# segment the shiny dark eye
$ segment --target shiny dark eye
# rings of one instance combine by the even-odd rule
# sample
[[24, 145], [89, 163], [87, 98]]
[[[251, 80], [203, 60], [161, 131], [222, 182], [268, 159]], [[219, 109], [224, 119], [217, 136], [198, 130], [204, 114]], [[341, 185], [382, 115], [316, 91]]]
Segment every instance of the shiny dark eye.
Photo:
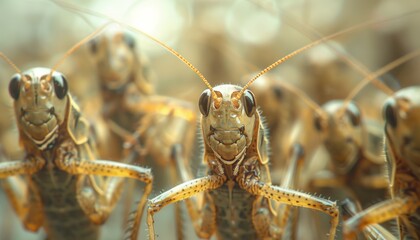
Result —
[[128, 46], [132, 49], [136, 48], [135, 47], [135, 40], [133, 36], [127, 33], [126, 32], [123, 36], [123, 38], [125, 42], [127, 45]]
[[52, 76], [53, 86], [54, 84], [54, 90], [56, 95], [59, 99], [63, 99], [66, 95], [68, 91], [68, 87], [67, 82], [63, 75], [59, 74], [60, 75], [56, 75]]
[[384, 119], [385, 120], [387, 124], [390, 124], [394, 129], [397, 125], [397, 121], [396, 114], [393, 107], [390, 103], [387, 103], [384, 107], [383, 115]]
[[256, 109], [256, 101], [254, 96], [252, 92], [246, 89], [243, 95], [244, 103], [244, 108], [246, 113], [248, 117], [250, 117], [255, 113]]
[[17, 100], [19, 98], [20, 90], [20, 86], [21, 76], [18, 74], [17, 74], [13, 76], [9, 84], [9, 93], [14, 100]]
[[361, 122], [361, 117], [359, 108], [355, 105], [352, 106], [356, 108], [352, 110], [348, 109], [346, 110], [347, 114], [349, 117], [351, 122], [354, 127], [359, 126]]
[[200, 111], [204, 117], [208, 116], [210, 110], [211, 96], [211, 92], [209, 89], [205, 89], [207, 90], [204, 90], [199, 99], [199, 107]]

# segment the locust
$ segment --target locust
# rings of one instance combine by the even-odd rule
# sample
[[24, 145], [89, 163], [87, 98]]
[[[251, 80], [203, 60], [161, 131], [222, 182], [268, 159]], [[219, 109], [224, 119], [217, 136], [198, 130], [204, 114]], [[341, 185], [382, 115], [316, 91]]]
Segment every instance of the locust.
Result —
[[[276, 237], [280, 233], [273, 220], [275, 216], [270, 209], [270, 200], [301, 207], [311, 208], [324, 212], [332, 217], [330, 235], [330, 239], [334, 239], [335, 232], [338, 222], [338, 209], [335, 202], [278, 186], [271, 185], [270, 174], [268, 166], [267, 146], [268, 140], [259, 114], [257, 110], [256, 99], [251, 91], [238, 86], [228, 84], [206, 89], [200, 97], [199, 104], [201, 115], [201, 128], [205, 146], [203, 162], [207, 164], [208, 171], [206, 176], [187, 181], [169, 190], [150, 200], [148, 210], [149, 239], [154, 239], [153, 215], [166, 205], [182, 200], [186, 200], [188, 211], [198, 236], [202, 238], [208, 238], [214, 234], [222, 238], [230, 239]], [[204, 193], [204, 202], [201, 208], [188, 198], [202, 192]]]
[[172, 98], [155, 94], [152, 86], [148, 78], [146, 63], [141, 60], [136, 51], [136, 41], [130, 33], [120, 28], [113, 28], [94, 39], [90, 43], [90, 49], [97, 63], [98, 73], [103, 104], [102, 115], [111, 131], [120, 142], [126, 142], [126, 147], [122, 144], [118, 145], [117, 156], [124, 151], [120, 148], [131, 147], [142, 157], [149, 157], [159, 169], [174, 165], [171, 161], [172, 148], [176, 145], [180, 145], [187, 159], [193, 146], [196, 124], [196, 114], [192, 105], [187, 102]]
[[[147, 199], [151, 191], [153, 178], [149, 169], [129, 164], [130, 158], [125, 163], [99, 159], [95, 154], [95, 146], [91, 138], [90, 124], [84, 116], [68, 90], [69, 84], [65, 76], [56, 70], [65, 58], [105, 28], [107, 24], [85, 38], [68, 51], [62, 59], [52, 68], [35, 67], [22, 72], [2, 53], [0, 54], [17, 72], [11, 79], [9, 85], [9, 92], [13, 102], [13, 107], [19, 134], [19, 141], [25, 152], [25, 156], [23, 160], [0, 161], [0, 179], [2, 179], [2, 186], [12, 207], [28, 231], [36, 232], [43, 227], [49, 239], [98, 239], [100, 225], [106, 221], [118, 200], [123, 182], [123, 177], [136, 179], [146, 184], [140, 200], [135, 208], [142, 213]], [[136, 226], [140, 225], [140, 218], [134, 220]], [[137, 231], [134, 231], [131, 239], [136, 239]]]
[[[328, 117], [328, 122], [325, 128], [321, 128], [320, 117], [316, 116], [314, 119], [314, 126], [326, 136], [324, 143], [325, 148], [331, 159], [331, 165], [330, 170], [321, 172], [312, 179], [310, 185], [313, 187], [323, 187], [344, 188], [346, 196], [358, 199], [364, 204], [373, 198], [371, 191], [377, 191], [376, 197], [386, 197], [389, 184], [386, 174], [386, 165], [379, 149], [381, 145], [382, 134], [369, 130], [379, 128], [376, 126], [372, 126], [373, 121], [368, 121], [364, 118], [358, 105], [353, 101], [348, 102], [345, 100], [332, 100], [323, 105], [324, 112]], [[369, 190], [371, 194], [366, 194]], [[373, 123], [378, 125], [380, 123]]]
[[[191, 151], [194, 144], [196, 129], [196, 114], [193, 107], [190, 103], [176, 99], [156, 94], [150, 80], [147, 60], [141, 58], [136, 51], [138, 47], [133, 35], [120, 27], [115, 27], [108, 30], [96, 38], [90, 41], [90, 51], [97, 64], [98, 77], [103, 104], [102, 109], [102, 116], [106, 123], [106, 127], [111, 131], [110, 137], [99, 139], [99, 142], [109, 141], [101, 147], [107, 149], [113, 158], [123, 158], [127, 149], [132, 149], [138, 156], [138, 162], [144, 163], [148, 162], [155, 170], [155, 176], [158, 180], [155, 187], [162, 189], [181, 180], [175, 170], [175, 164], [172, 160], [171, 155], [175, 145], [178, 151], [182, 151], [183, 159], [188, 159], [191, 155]], [[180, 214], [180, 206], [176, 205], [175, 212], [178, 239], [182, 239]], [[189, 165], [188, 161], [183, 164]], [[132, 198], [132, 194], [127, 198]]]
[[[396, 92], [385, 101], [383, 108], [383, 115], [385, 122], [384, 135], [384, 139], [386, 159], [388, 167], [391, 195], [391, 199], [383, 201], [371, 206], [347, 220], [344, 224], [344, 233], [346, 239], [352, 239], [356, 232], [372, 224], [380, 223], [397, 218], [399, 230], [398, 235], [398, 239], [420, 239], [420, 233], [418, 227], [420, 220], [418, 216], [420, 203], [419, 198], [418, 143], [417, 139], [419, 106], [418, 99], [419, 86], [410, 86], [402, 89]], [[420, 51], [417, 50], [400, 58], [384, 67], [378, 74], [385, 71], [419, 55]], [[359, 89], [368, 83], [370, 78], [360, 84]]]

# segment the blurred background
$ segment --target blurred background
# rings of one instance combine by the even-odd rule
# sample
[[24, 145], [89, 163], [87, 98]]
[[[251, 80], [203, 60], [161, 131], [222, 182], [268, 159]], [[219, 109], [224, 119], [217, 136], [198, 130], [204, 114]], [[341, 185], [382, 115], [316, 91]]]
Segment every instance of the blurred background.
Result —
[[[412, 13], [420, 8], [420, 2], [407, 0], [398, 1], [386, 0], [285, 0], [281, 1], [259, 0], [143, 0], [130, 1], [78, 0], [71, 3], [103, 13], [130, 24], [154, 36], [180, 53], [200, 70], [213, 86], [222, 83], [244, 84], [253, 75], [278, 59], [318, 38], [340, 31], [354, 25], [372, 20], [390, 19], [338, 37], [331, 41], [304, 52], [271, 71], [269, 75], [272, 81], [284, 81], [295, 86], [320, 105], [332, 99], [345, 98], [363, 77], [337, 57], [337, 50], [351, 56], [372, 71], [399, 57], [420, 47], [420, 13]], [[76, 43], [108, 21], [103, 19], [65, 8], [47, 0], [1, 0], [0, 5], [0, 51], [10, 58], [22, 71], [36, 66], [51, 67]], [[192, 102], [196, 107], [199, 96], [206, 87], [199, 78], [180, 61], [161, 47], [135, 31], [131, 31], [138, 44], [138, 54], [148, 59], [152, 80], [158, 94], [170, 96]], [[83, 110], [99, 103], [99, 93], [94, 63], [86, 46], [82, 46], [62, 63], [57, 70], [67, 75], [71, 92]], [[1, 147], [8, 158], [15, 159], [23, 156], [17, 144], [18, 139], [14, 119], [11, 99], [8, 93], [9, 80], [15, 71], [3, 61], [0, 65], [0, 133]], [[44, 239], [43, 233], [34, 234], [25, 232], [13, 212], [2, 191], [0, 193], [0, 239]], [[419, 58], [401, 66], [384, 76], [382, 80], [394, 89], [419, 84]], [[367, 87], [356, 98], [364, 114], [375, 119], [381, 119], [381, 107], [386, 95], [373, 87]], [[121, 221], [116, 212], [104, 229], [103, 239], [119, 239]], [[157, 223], [156, 228], [162, 239], [172, 239], [173, 235], [166, 224], [172, 224], [171, 216], [164, 219], [163, 214], [156, 214], [156, 220], [163, 219], [167, 222]], [[141, 230], [144, 238], [146, 227], [144, 223]], [[92, 118], [99, 113], [88, 111]], [[164, 190], [155, 188], [155, 194]]]

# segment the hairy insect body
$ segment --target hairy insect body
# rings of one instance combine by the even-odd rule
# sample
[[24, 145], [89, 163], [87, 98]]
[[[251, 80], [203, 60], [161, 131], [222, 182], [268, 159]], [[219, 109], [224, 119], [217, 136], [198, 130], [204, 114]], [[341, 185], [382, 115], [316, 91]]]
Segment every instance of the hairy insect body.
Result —
[[370, 207], [346, 221], [344, 226], [344, 230], [347, 240], [354, 236], [356, 231], [362, 229], [371, 224], [384, 222], [393, 219], [397, 218], [400, 239], [420, 239], [420, 232], [418, 227], [420, 223], [420, 170], [419, 137], [419, 133], [418, 117], [420, 113], [418, 93], [420, 89], [419, 87], [408, 87], [397, 92], [385, 102], [383, 109], [384, 118], [386, 122], [385, 127], [385, 151], [387, 159], [391, 192], [391, 199], [376, 204]]
[[[420, 179], [413, 172], [408, 166], [403, 159], [399, 159], [395, 159], [396, 165], [396, 173], [394, 183], [392, 187], [392, 195], [396, 197], [405, 196], [413, 198], [414, 199], [407, 202], [408, 207], [412, 208], [411, 213], [407, 216], [402, 216], [398, 217], [399, 228], [401, 239], [403, 239], [411, 237], [414, 239], [420, 239], [420, 229], [416, 226], [420, 226]], [[417, 204], [417, 208], [415, 207]]]
[[253, 206], [258, 197], [247, 192], [235, 185], [230, 194], [229, 187], [226, 182], [226, 184], [216, 190], [210, 191], [209, 194], [215, 204], [216, 210], [216, 235], [221, 239], [258, 239], [258, 235], [252, 221]]
[[[55, 166], [48, 166], [48, 164], [37, 173], [31, 176], [31, 180], [34, 184], [30, 185], [34, 188], [31, 192], [38, 193], [43, 207], [44, 221], [44, 227], [50, 239], [98, 239], [99, 235], [99, 225], [92, 222], [86, 214], [85, 210], [81, 205], [78, 196], [83, 193], [78, 191], [77, 185], [81, 183], [77, 176], [69, 174], [60, 170]], [[94, 193], [90, 186], [85, 186], [82, 191]], [[52, 159], [45, 158], [49, 163]]]
[[[85, 181], [88, 177], [74, 175], [60, 169], [57, 165], [56, 159], [73, 158], [84, 160], [93, 160], [88, 151], [93, 148], [89, 144], [88, 138], [77, 138], [80, 136], [71, 136], [68, 131], [68, 127], [75, 130], [76, 135], [87, 132], [78, 132], [84, 130], [88, 131], [88, 126], [83, 122], [77, 107], [71, 105], [71, 100], [63, 96], [59, 96], [63, 99], [49, 97], [53, 92], [47, 81], [46, 77], [50, 73], [50, 69], [36, 68], [29, 71], [24, 75], [27, 80], [28, 87], [23, 87], [19, 94], [22, 100], [15, 102], [15, 109], [20, 132], [20, 141], [27, 153], [26, 160], [33, 162], [38, 161], [44, 164], [39, 171], [28, 177], [29, 194], [28, 198], [30, 207], [29, 212], [34, 214], [26, 216], [26, 227], [32, 229], [32, 224], [43, 225], [50, 239], [98, 239], [99, 225], [90, 220], [78, 196], [82, 194], [80, 186], [83, 186], [82, 190], [94, 192], [93, 187]], [[31, 218], [43, 216], [41, 222], [38, 218], [36, 223], [31, 222]], [[68, 122], [70, 126], [64, 126]], [[68, 116], [64, 114], [70, 112]]]
[[[191, 104], [181, 100], [155, 94], [154, 88], [151, 82], [151, 76], [147, 59], [137, 52], [138, 48], [136, 39], [127, 31], [119, 27], [110, 29], [91, 41], [90, 46], [91, 54], [96, 63], [98, 78], [102, 99], [101, 116], [105, 124], [98, 129], [98, 134], [107, 133], [98, 137], [99, 149], [112, 159], [123, 159], [127, 153], [136, 155], [134, 162], [151, 166], [155, 171], [156, 179], [155, 184], [158, 189], [166, 188], [180, 181], [175, 169], [175, 163], [171, 156], [174, 148], [180, 149], [182, 155], [185, 160], [185, 165], [189, 165], [189, 159], [194, 143], [196, 131], [196, 114]], [[180, 206], [175, 207], [175, 227], [178, 239], [182, 239], [183, 230]], [[128, 202], [134, 195], [130, 189], [126, 198]], [[124, 217], [128, 218], [128, 209], [124, 209]]]
[[411, 237], [415, 239], [420, 238], [420, 229], [417, 227], [420, 226], [420, 173], [419, 134], [418, 118], [420, 111], [418, 94], [420, 87], [410, 87], [397, 92], [392, 100], [388, 100], [384, 108], [385, 116], [387, 123], [385, 130], [386, 135], [385, 144], [385, 149], [387, 160], [390, 165], [391, 191], [393, 198], [404, 198], [408, 199], [405, 207], [409, 208], [407, 216], [401, 215], [398, 218], [400, 233], [402, 239]]
[[[330, 179], [324, 179], [318, 182], [320, 187], [325, 184], [325, 186], [344, 188], [347, 196], [360, 200], [363, 205], [376, 198], [385, 198], [390, 184], [386, 178], [386, 169], [385, 162], [380, 156], [380, 152], [378, 152], [378, 146], [374, 146], [375, 138], [377, 144], [381, 145], [378, 139], [382, 139], [382, 135], [376, 136], [375, 133], [368, 132], [368, 126], [358, 107], [354, 102], [349, 102], [346, 106], [344, 101], [340, 100], [334, 100], [322, 105], [328, 116], [327, 129], [324, 129], [326, 136], [324, 143], [326, 149], [331, 159], [331, 170], [334, 177]], [[318, 180], [314, 180], [315, 186]], [[370, 190], [370, 194], [365, 193]]]
[[[14, 75], [9, 85], [9, 92], [14, 101], [14, 107], [19, 133], [20, 142], [27, 154], [23, 160], [0, 162], [0, 178], [5, 178], [2, 185], [13, 208], [23, 223], [25, 228], [31, 231], [36, 231], [43, 226], [49, 239], [98, 239], [99, 226], [105, 222], [114, 208], [120, 194], [123, 179], [118, 177], [125, 177], [134, 178], [147, 183], [145, 194], [138, 204], [138, 211], [142, 212], [148, 195], [151, 191], [152, 178], [150, 170], [122, 163], [96, 159], [95, 149], [90, 138], [90, 126], [68, 92], [67, 80], [62, 74], [47, 68], [34, 68], [27, 71]], [[134, 231], [130, 237], [135, 240], [138, 231]], [[140, 219], [137, 215], [134, 224], [139, 224]], [[23, 175], [21, 179], [18, 175]]]
[[[211, 191], [208, 193], [211, 198], [215, 208], [216, 234], [220, 239], [260, 239], [264, 236], [270, 236], [270, 227], [273, 217], [271, 206], [268, 200], [260, 196], [254, 195], [247, 191], [245, 182], [251, 179], [268, 183], [271, 181], [266, 167], [258, 161], [257, 157], [250, 154], [245, 150], [244, 156], [241, 156], [242, 151], [239, 149], [245, 149], [249, 148], [251, 144], [251, 139], [247, 136], [252, 136], [254, 133], [245, 134], [247, 128], [252, 129], [259, 128], [260, 135], [258, 142], [260, 156], [262, 161], [268, 161], [268, 143], [267, 134], [262, 122], [256, 121], [250, 122], [244, 126], [236, 121], [231, 121], [242, 114], [237, 111], [226, 103], [231, 101], [226, 101], [222, 112], [215, 112], [214, 116], [219, 117], [220, 127], [217, 123], [217, 120], [213, 120], [216, 124], [210, 124], [214, 134], [208, 137], [210, 147], [217, 150], [215, 159], [210, 160], [211, 166], [215, 167], [211, 174], [218, 174], [224, 177], [226, 181], [221, 187]], [[235, 149], [232, 154], [228, 154], [217, 156], [218, 152], [226, 152], [229, 147], [216, 145], [226, 143], [233, 145], [239, 145]], [[238, 159], [236, 163], [220, 165], [224, 162], [228, 159]], [[255, 222], [257, 215], [264, 216], [265, 223]], [[232, 85], [224, 85], [232, 92], [241, 88]], [[215, 129], [225, 129], [224, 126], [228, 126], [229, 131]], [[232, 96], [224, 96], [228, 99]], [[258, 124], [256, 127], [252, 124]]]
[[[153, 86], [150, 81], [150, 72], [145, 58], [137, 56], [137, 43], [133, 36], [121, 28], [113, 28], [91, 41], [91, 53], [96, 60], [103, 104], [102, 109], [102, 115], [111, 134], [117, 140], [102, 146], [115, 149], [113, 155], [120, 156], [124, 153], [122, 144], [112, 144], [116, 142], [125, 142], [136, 150], [141, 157], [150, 157], [157, 167], [164, 167], [168, 166], [172, 148], [176, 144], [182, 145], [182, 151], [187, 155], [191, 152], [195, 131], [196, 115], [190, 103], [168, 97], [155, 95]], [[106, 141], [111, 141], [107, 139], [99, 139]]]
[[[222, 239], [252, 239], [279, 238], [282, 228], [275, 219], [275, 213], [272, 209], [270, 201], [308, 208], [316, 209], [330, 215], [333, 218], [329, 236], [333, 240], [338, 222], [338, 210], [334, 202], [319, 198], [293, 190], [272, 185], [268, 165], [268, 142], [253, 93], [238, 86], [226, 84], [204, 91], [199, 100], [199, 107], [202, 114], [201, 127], [204, 144], [204, 152], [203, 163], [207, 165], [209, 170], [206, 176], [187, 181], [155, 197], [149, 202], [148, 221], [150, 238], [154, 239], [153, 215], [166, 205], [185, 199], [196, 232], [199, 237], [208, 238], [215, 234]], [[203, 207], [195, 206], [193, 199], [188, 199], [199, 193], [204, 193], [204, 200]]]

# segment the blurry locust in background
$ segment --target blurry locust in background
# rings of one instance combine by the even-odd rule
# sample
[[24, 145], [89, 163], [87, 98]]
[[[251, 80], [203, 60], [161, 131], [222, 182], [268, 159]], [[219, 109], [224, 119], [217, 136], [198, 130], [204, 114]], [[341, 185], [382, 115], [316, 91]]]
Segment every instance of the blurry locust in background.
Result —
[[[388, 165], [391, 195], [391, 199], [376, 204], [355, 215], [346, 221], [344, 225], [344, 232], [346, 239], [352, 239], [356, 232], [371, 224], [380, 223], [397, 218], [399, 230], [399, 238], [404, 239], [408, 238], [419, 239], [420, 235], [418, 225], [420, 224], [419, 211], [420, 204], [419, 159], [420, 154], [418, 153], [419, 145], [418, 135], [419, 127], [420, 102], [419, 95], [420, 89], [417, 85], [399, 90], [387, 99], [383, 108], [383, 114], [385, 122], [385, 151]], [[403, 62], [420, 55], [420, 51], [417, 50], [401, 58], [390, 64], [390, 68]], [[369, 81], [363, 81], [360, 86], [361, 89]]]

